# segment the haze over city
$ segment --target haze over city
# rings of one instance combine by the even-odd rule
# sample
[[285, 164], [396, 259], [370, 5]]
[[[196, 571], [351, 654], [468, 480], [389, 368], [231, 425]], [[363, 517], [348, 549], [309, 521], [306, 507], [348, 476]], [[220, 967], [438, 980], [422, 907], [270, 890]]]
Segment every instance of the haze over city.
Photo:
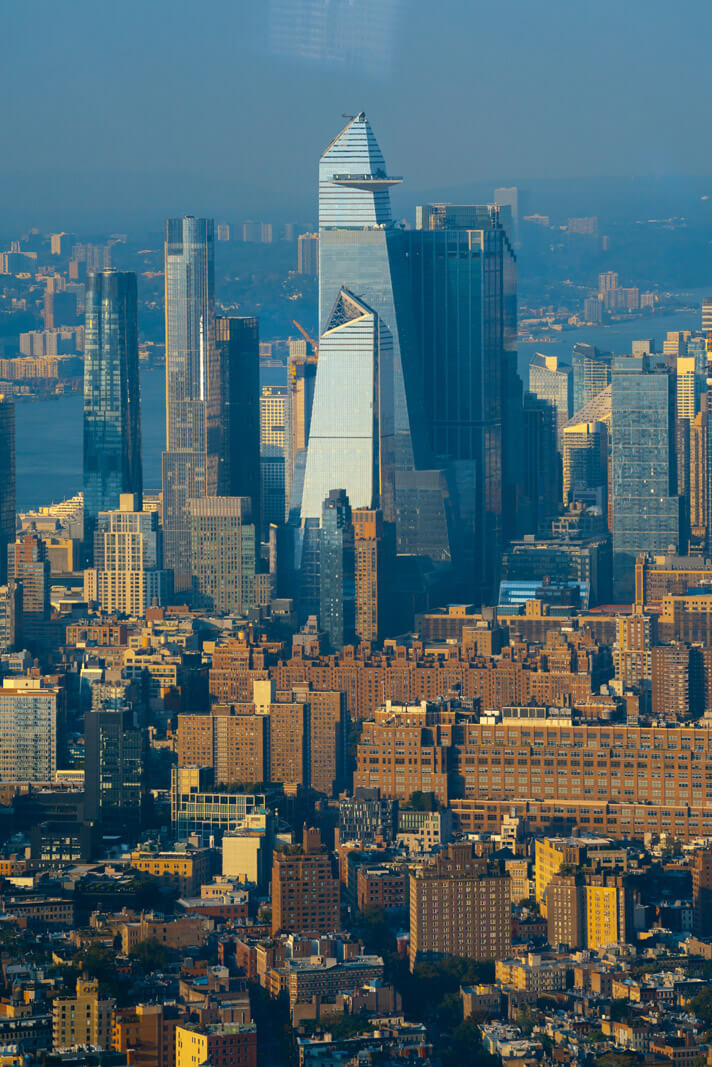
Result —
[[712, 163], [707, 145], [711, 5], [503, 0], [187, 0], [53, 5], [0, 3], [0, 66], [6, 98], [0, 122], [0, 1067], [712, 1067]]

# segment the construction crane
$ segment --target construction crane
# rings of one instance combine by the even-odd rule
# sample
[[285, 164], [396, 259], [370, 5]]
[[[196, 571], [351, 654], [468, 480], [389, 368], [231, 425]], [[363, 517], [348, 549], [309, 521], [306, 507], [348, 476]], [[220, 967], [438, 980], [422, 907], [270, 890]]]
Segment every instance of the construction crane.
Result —
[[314, 356], [318, 358], [318, 345], [302, 325], [297, 320], [292, 320], [293, 324], [311, 347]]

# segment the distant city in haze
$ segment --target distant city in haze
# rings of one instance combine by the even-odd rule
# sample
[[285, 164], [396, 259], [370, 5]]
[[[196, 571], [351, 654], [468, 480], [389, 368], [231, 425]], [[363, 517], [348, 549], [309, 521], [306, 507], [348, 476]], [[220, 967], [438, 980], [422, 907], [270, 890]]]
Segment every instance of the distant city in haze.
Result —
[[59, 11], [29, 1], [6, 12], [0, 50], [9, 101], [0, 144], [0, 1063], [10, 1067], [405, 1067], [700, 1067], [712, 1058], [712, 174], [705, 138], [711, 9], [695, 0], [638, 5], [400, 0], [215, 0], [125, 1], [114, 11], [78, 0]]

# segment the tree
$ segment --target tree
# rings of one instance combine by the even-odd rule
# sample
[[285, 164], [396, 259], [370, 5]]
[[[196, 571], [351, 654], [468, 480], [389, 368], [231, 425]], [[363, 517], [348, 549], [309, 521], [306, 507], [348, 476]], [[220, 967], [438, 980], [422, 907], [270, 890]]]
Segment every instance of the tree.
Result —
[[129, 951], [129, 957], [140, 965], [145, 973], [164, 970], [175, 957], [175, 952], [153, 937], [139, 942]]

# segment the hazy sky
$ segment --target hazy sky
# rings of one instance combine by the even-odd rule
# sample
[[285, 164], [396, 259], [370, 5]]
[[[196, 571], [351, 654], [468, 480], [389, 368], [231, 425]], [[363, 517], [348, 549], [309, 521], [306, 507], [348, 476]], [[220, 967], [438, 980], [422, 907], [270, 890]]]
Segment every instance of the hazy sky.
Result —
[[709, 43], [712, 38], [712, 3], [705, 0], [438, 0], [71, 0], [0, 0], [0, 62], [3, 104], [0, 121], [0, 228], [35, 220], [60, 225], [59, 216], [132, 220], [191, 210], [239, 219], [253, 215], [310, 218], [318, 155], [343, 124], [342, 113], [367, 110], [392, 172], [404, 175], [414, 190], [453, 186], [481, 179], [510, 180], [544, 177], [712, 173], [709, 142]]

